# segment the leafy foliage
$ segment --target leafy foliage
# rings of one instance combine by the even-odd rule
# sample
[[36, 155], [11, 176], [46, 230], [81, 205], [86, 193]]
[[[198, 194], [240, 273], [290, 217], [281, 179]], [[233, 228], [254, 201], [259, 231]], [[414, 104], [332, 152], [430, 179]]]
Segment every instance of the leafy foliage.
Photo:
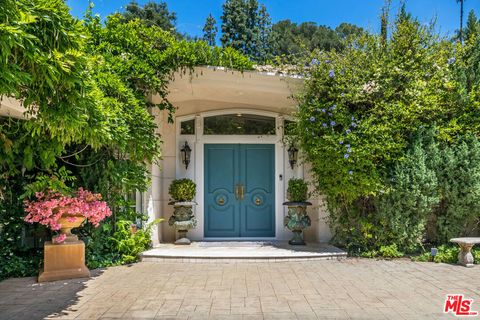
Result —
[[[28, 198], [36, 191], [50, 187], [65, 191], [82, 187], [101, 194], [113, 211], [113, 215], [98, 229], [87, 227], [81, 230], [81, 237], [87, 242], [87, 263], [92, 267], [125, 262], [123, 255], [132, 256], [133, 248], [129, 245], [120, 247], [122, 232], [116, 231], [123, 226], [145, 220], [143, 215], [126, 209], [125, 195], [146, 190], [149, 182], [148, 166], [161, 157], [160, 138], [155, 132], [156, 125], [150, 112], [152, 108], [165, 109], [171, 120], [176, 109], [167, 101], [167, 86], [174, 73], [179, 70], [193, 74], [195, 65], [216, 65], [243, 70], [252, 68], [252, 62], [233, 48], [210, 47], [204, 42], [179, 41], [171, 33], [151, 22], [117, 14], [107, 17], [103, 22], [89, 10], [83, 22], [73, 18], [63, 1], [28, 0], [22, 1], [5, 0], [0, 15], [0, 73], [0, 95], [19, 99], [30, 110], [26, 120], [0, 118], [0, 226], [1, 257], [0, 270], [8, 270], [1, 276], [24, 275], [21, 265], [29, 266], [39, 262], [38, 250], [30, 251], [29, 247], [40, 248], [43, 240], [51, 236], [48, 230], [37, 230], [21, 222], [24, 215], [20, 195]], [[147, 243], [140, 239], [141, 231], [132, 243], [143, 251]], [[159, 103], [155, 104], [145, 98], [157, 93]], [[27, 239], [27, 244], [21, 234], [40, 234]], [[154, 13], [161, 7], [151, 6]]]
[[308, 196], [308, 186], [306, 182], [302, 179], [297, 179], [293, 178], [288, 181], [287, 196], [288, 199], [293, 202], [303, 202], [307, 200]]
[[166, 31], [176, 34], [175, 26], [177, 18], [176, 13], [169, 11], [168, 7], [166, 2], [162, 1], [156, 2], [150, 1], [146, 3], [143, 7], [139, 6], [136, 1], [131, 1], [125, 8], [125, 12], [121, 13], [125, 22], [131, 21], [137, 19], [143, 23], [148, 26], [155, 26]]
[[330, 221], [335, 231], [335, 241], [346, 246], [351, 251], [376, 250], [387, 244], [397, 244], [398, 250], [407, 251], [417, 250], [426, 240], [444, 244], [449, 237], [470, 234], [477, 228], [479, 213], [477, 200], [477, 137], [479, 120], [479, 79], [478, 34], [474, 34], [463, 46], [451, 43], [437, 37], [429, 26], [423, 26], [402, 8], [396, 19], [389, 40], [378, 36], [363, 34], [347, 43], [341, 52], [315, 52], [309, 60], [308, 78], [303, 92], [298, 95], [299, 104], [297, 133], [308, 162], [311, 163], [317, 191], [326, 195], [331, 214]]
[[151, 246], [151, 242], [152, 230], [154, 226], [162, 221], [162, 219], [156, 219], [146, 225], [145, 229], [135, 230], [135, 226], [132, 230], [132, 225], [129, 221], [121, 220], [116, 223], [116, 230], [112, 238], [111, 238], [117, 251], [121, 254], [121, 263], [131, 263], [137, 261], [141, 252], [143, 252]]
[[[458, 246], [442, 245], [437, 248], [437, 255], [433, 258], [429, 252], [425, 252], [420, 255], [411, 257], [413, 261], [426, 262], [432, 260], [437, 263], [457, 263], [458, 259], [458, 254], [460, 250]], [[473, 249], [472, 254], [476, 256], [480, 251]], [[475, 264], [479, 262], [475, 260]]]
[[447, 243], [450, 238], [461, 236], [466, 236], [472, 234], [477, 229], [480, 222], [480, 143], [477, 138], [468, 136], [463, 139], [449, 148], [444, 149], [441, 156], [441, 161], [437, 168], [438, 189], [440, 194], [440, 201], [435, 210], [435, 216], [437, 231], [435, 240], [440, 243]]
[[395, 242], [401, 245], [402, 249], [409, 251], [415, 250], [424, 240], [426, 227], [434, 205], [438, 203], [439, 199], [437, 178], [435, 169], [438, 162], [438, 144], [433, 139], [433, 134], [432, 130], [425, 137], [422, 130], [413, 140], [403, 159], [393, 166], [393, 172], [385, 180], [385, 190], [379, 195], [375, 201], [376, 210], [378, 213], [383, 235], [378, 241], [382, 243]]
[[192, 180], [188, 179], [177, 179], [173, 180], [169, 187], [169, 193], [173, 200], [178, 201], [191, 201], [195, 198], [196, 192], [196, 184]]
[[340, 50], [344, 48], [344, 41], [352, 37], [361, 35], [364, 32], [362, 28], [356, 26], [348, 23], [342, 23], [333, 30], [329, 27], [321, 25], [320, 26], [313, 22], [305, 22], [298, 24], [289, 20], [282, 20], [272, 25], [272, 46], [271, 50], [273, 55], [279, 58], [286, 63], [291, 63], [299, 60], [309, 55], [312, 51], [317, 50], [329, 51], [332, 50]]

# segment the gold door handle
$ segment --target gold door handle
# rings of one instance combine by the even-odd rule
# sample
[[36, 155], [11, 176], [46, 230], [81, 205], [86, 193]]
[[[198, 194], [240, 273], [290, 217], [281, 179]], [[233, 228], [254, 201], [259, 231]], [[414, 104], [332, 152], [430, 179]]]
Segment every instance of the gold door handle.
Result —
[[238, 183], [235, 187], [235, 197], [238, 201], [240, 198], [240, 186]]
[[224, 198], [221, 198], [217, 200], [217, 203], [221, 206], [222, 206], [226, 203], [225, 202]]
[[257, 197], [255, 200], [255, 204], [258, 206], [261, 205], [262, 202], [260, 198]]
[[235, 196], [237, 200], [243, 200], [245, 192], [244, 187], [242, 184], [237, 184], [235, 187]]

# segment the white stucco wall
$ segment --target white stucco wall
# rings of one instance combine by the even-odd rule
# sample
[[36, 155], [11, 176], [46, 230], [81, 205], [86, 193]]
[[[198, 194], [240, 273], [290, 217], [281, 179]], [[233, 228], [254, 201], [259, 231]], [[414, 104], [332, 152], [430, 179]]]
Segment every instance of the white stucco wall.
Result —
[[[167, 114], [163, 112], [157, 112], [156, 119], [163, 142], [162, 149], [163, 154], [162, 159], [151, 167], [152, 177], [152, 186], [143, 198], [148, 200], [147, 208], [151, 219], [162, 217], [164, 221], [154, 233], [154, 243], [165, 242], [173, 242], [175, 238], [174, 230], [166, 223], [173, 212], [172, 206], [168, 205], [169, 200], [168, 188], [173, 179], [180, 178], [189, 178], [197, 182], [197, 202], [201, 205], [195, 209], [199, 223], [197, 229], [189, 231], [189, 237], [193, 240], [203, 240], [203, 213], [202, 202], [203, 192], [199, 189], [203, 188], [203, 163], [202, 158], [203, 142], [202, 138], [194, 135], [179, 135], [179, 121], [190, 118], [190, 116], [177, 118], [173, 124], [166, 121]], [[277, 149], [276, 164], [276, 175], [277, 191], [276, 195], [277, 209], [276, 219], [277, 223], [275, 240], [288, 240], [291, 236], [290, 231], [283, 227], [283, 219], [287, 212], [281, 204], [285, 199], [287, 184], [290, 178], [304, 178], [308, 181], [310, 177], [308, 165], [299, 164], [292, 170], [289, 166], [287, 148], [280, 142], [278, 138], [265, 143], [274, 143]], [[327, 212], [321, 197], [310, 199], [313, 205], [307, 209], [312, 221], [312, 226], [305, 231], [305, 240], [312, 242], [327, 242], [332, 237], [326, 220]], [[192, 149], [191, 162], [187, 170], [181, 162], [180, 150], [186, 140]], [[196, 115], [197, 132], [202, 129], [201, 123], [202, 117]], [[230, 143], [239, 143], [238, 137]], [[225, 113], [232, 112], [233, 109], [226, 109]], [[229, 137], [219, 137], [224, 140]], [[283, 175], [281, 180], [279, 174]]]
[[[211, 69], [202, 69], [198, 77], [177, 76], [170, 86], [171, 93], [169, 99], [177, 108], [175, 123], [168, 123], [166, 111], [153, 111], [160, 135], [163, 141], [162, 149], [163, 157], [158, 163], [151, 166], [152, 184], [149, 190], [143, 196], [144, 206], [147, 210], [151, 220], [159, 217], [165, 220], [154, 233], [153, 240], [155, 244], [162, 242], [174, 242], [175, 234], [167, 221], [174, 211], [169, 204], [168, 187], [174, 178], [189, 178], [197, 182], [197, 202], [202, 206], [203, 170], [203, 143], [210, 143], [199, 133], [203, 130], [202, 117], [208, 114], [234, 113], [240, 110], [246, 113], [268, 114], [277, 118], [277, 126], [296, 109], [295, 101], [291, 99], [292, 87], [298, 83], [292, 83], [287, 79], [251, 73], [242, 74], [237, 72], [212, 71]], [[283, 218], [288, 211], [281, 204], [285, 199], [288, 180], [293, 177], [310, 179], [308, 165], [298, 165], [292, 170], [289, 165], [287, 151], [281, 140], [281, 131], [277, 131], [277, 136], [266, 138], [265, 142], [260, 141], [256, 143], [271, 143], [276, 145], [276, 187], [277, 215], [276, 239], [289, 239], [291, 235], [290, 231], [283, 227]], [[310, 199], [313, 204], [308, 210], [313, 225], [305, 231], [306, 241], [326, 242], [332, 237], [326, 221], [327, 213], [320, 196], [319, 199]], [[196, 135], [179, 135], [179, 121], [196, 118]], [[192, 149], [192, 159], [187, 171], [181, 162], [180, 149], [186, 140]], [[199, 225], [196, 230], [189, 231], [189, 237], [194, 240], [203, 239], [203, 208], [196, 209]], [[244, 142], [242, 137], [229, 138], [224, 136], [217, 138], [224, 143], [252, 143], [249, 137]], [[152, 95], [151, 100], [158, 102], [158, 97]], [[283, 175], [281, 180], [279, 174]]]

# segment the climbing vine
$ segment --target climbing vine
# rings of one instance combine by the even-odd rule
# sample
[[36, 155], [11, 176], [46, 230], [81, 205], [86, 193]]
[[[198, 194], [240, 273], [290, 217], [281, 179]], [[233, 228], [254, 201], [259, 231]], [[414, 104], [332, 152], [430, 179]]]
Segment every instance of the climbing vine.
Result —
[[[315, 52], [307, 63], [308, 67], [301, 66], [307, 78], [302, 92], [297, 97], [299, 104], [297, 134], [306, 159], [311, 165], [317, 192], [326, 195], [331, 214], [330, 221], [336, 236], [334, 240], [353, 250], [377, 249], [394, 244], [401, 250], [414, 250], [426, 242], [446, 242], [450, 236], [475, 233], [480, 215], [477, 210], [468, 216], [465, 207], [476, 208], [478, 200], [474, 201], [477, 186], [465, 176], [476, 177], [476, 149], [480, 123], [479, 102], [480, 75], [478, 50], [480, 42], [477, 26], [463, 45], [442, 39], [433, 32], [433, 27], [423, 25], [402, 8], [395, 19], [389, 40], [380, 36], [365, 34], [348, 43], [343, 52]], [[426, 127], [436, 132], [428, 144], [419, 138]], [[439, 151], [436, 155], [441, 160], [434, 166], [429, 149], [438, 144]], [[464, 219], [463, 225], [458, 223], [458, 219]], [[427, 235], [429, 227], [434, 229]]]
[[[156, 125], [151, 114], [152, 108], [166, 110], [171, 120], [176, 109], [168, 100], [168, 84], [175, 72], [193, 73], [196, 65], [217, 65], [240, 70], [252, 69], [252, 64], [249, 59], [232, 49], [213, 48], [202, 42], [179, 41], [170, 33], [155, 26], [147, 26], [138, 20], [124, 21], [116, 14], [106, 17], [104, 22], [89, 9], [82, 21], [71, 16], [63, 0], [6, 0], [0, 5], [0, 96], [18, 99], [27, 108], [26, 119], [0, 118], [0, 238], [0, 277], [35, 273], [38, 269], [30, 264], [39, 264], [39, 259], [23, 259], [19, 252], [25, 252], [25, 256], [31, 255], [31, 248], [41, 248], [42, 241], [49, 237], [48, 231], [27, 227], [21, 221], [25, 215], [21, 195], [27, 197], [37, 188], [60, 188], [59, 184], [45, 184], [44, 181], [56, 181], [52, 177], [60, 179], [65, 188], [84, 187], [94, 192], [101, 192], [114, 213], [100, 229], [85, 228], [82, 235], [87, 244], [87, 255], [89, 265], [96, 261], [95, 266], [123, 262], [116, 235], [124, 233], [116, 232], [117, 226], [123, 226], [145, 220], [145, 216], [132, 210], [125, 196], [137, 190], [145, 191], [149, 183], [148, 166], [161, 157], [161, 138], [155, 133]], [[156, 105], [147, 98], [155, 93], [161, 98]]]

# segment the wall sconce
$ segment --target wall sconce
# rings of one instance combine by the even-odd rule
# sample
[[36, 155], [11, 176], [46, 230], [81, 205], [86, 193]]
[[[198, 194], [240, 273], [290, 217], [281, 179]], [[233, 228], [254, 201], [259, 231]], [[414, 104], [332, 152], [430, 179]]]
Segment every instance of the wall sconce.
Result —
[[298, 149], [296, 148], [295, 147], [293, 143], [289, 148], [288, 151], [288, 156], [290, 165], [292, 170], [293, 170], [296, 163], [297, 163]]
[[184, 164], [186, 169], [188, 169], [188, 166], [190, 162], [191, 151], [192, 151], [190, 147], [187, 142], [186, 140], [185, 143], [181, 150], [182, 163]]

